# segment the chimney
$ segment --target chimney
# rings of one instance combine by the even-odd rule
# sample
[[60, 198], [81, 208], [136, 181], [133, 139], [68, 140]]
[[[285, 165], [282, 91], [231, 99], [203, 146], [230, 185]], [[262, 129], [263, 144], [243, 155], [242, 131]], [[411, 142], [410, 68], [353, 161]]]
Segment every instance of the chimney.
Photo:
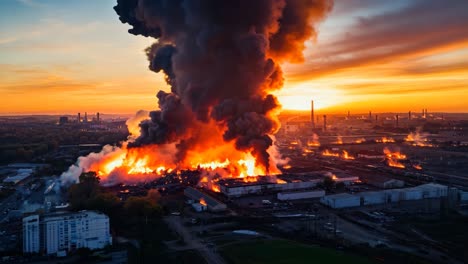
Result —
[[323, 130], [326, 131], [327, 129], [327, 116], [325, 115], [323, 115]]
[[87, 112], [85, 112], [85, 114], [83, 122], [87, 123], [88, 119], [87, 118]]
[[350, 111], [348, 109], [348, 113], [347, 116], [349, 120], [350, 118]]
[[98, 112], [97, 111], [96, 118], [97, 123], [101, 122], [100, 121], [100, 113]]
[[395, 116], [396, 120], [396, 126], [398, 129], [399, 125], [399, 118], [398, 114]]
[[375, 115], [375, 121], [378, 122], [378, 115]]
[[408, 120], [411, 121], [412, 115], [411, 111], [409, 111], [408, 114]]
[[77, 118], [77, 122], [80, 123], [81, 122], [81, 118], [80, 113], [78, 113]]
[[311, 116], [310, 117], [312, 128], [315, 128], [315, 123], [314, 108], [314, 102], [315, 101], [311, 100], [311, 114], [310, 112]]
[[369, 120], [372, 120], [372, 113], [373, 112], [369, 111]]

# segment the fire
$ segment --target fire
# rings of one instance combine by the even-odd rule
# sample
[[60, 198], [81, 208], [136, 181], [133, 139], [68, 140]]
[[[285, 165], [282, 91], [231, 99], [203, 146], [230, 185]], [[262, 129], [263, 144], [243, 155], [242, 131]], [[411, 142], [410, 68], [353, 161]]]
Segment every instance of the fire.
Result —
[[281, 179], [277, 178], [276, 181], [277, 184], [286, 184], [287, 182]]
[[[93, 153], [86, 157], [80, 158], [79, 163], [83, 170], [88, 171], [95, 171], [100, 176], [102, 183], [127, 182], [135, 182], [155, 179], [164, 175], [174, 169], [181, 170], [199, 170], [203, 172], [200, 182], [201, 185], [216, 192], [220, 192], [220, 188], [215, 183], [221, 178], [241, 178], [246, 182], [254, 182], [258, 180], [259, 175], [274, 175], [282, 173], [276, 166], [275, 162], [271, 161], [268, 168], [261, 166], [254, 156], [248, 152], [243, 152], [236, 149], [233, 142], [223, 142], [223, 144], [215, 144], [209, 147], [201, 147], [197, 149], [186, 152], [187, 157], [181, 162], [176, 163], [173, 159], [175, 149], [175, 145], [147, 145], [136, 147], [129, 147], [125, 142], [121, 148], [116, 147], [106, 146], [101, 153]], [[275, 155], [271, 154], [271, 158]]]
[[417, 170], [422, 170], [422, 166], [419, 164], [414, 164], [413, 167], [414, 168]]
[[381, 143], [393, 143], [396, 141], [392, 138], [388, 137], [383, 137], [380, 139], [376, 139], [376, 142]]
[[332, 152], [327, 149], [321, 153], [323, 154], [321, 155], [325, 156], [336, 157], [340, 157], [346, 160], [353, 160], [356, 158], [352, 156], [345, 150], [344, 149], [340, 155], [340, 153]]
[[405, 165], [400, 162], [399, 160], [401, 160], [406, 159], [406, 155], [403, 154], [398, 151], [393, 152], [388, 149], [389, 148], [384, 148], [384, 150], [383, 151], [386, 156], [387, 165], [392, 167], [401, 168], [405, 168]]
[[312, 147], [319, 147], [320, 145], [319, 139], [318, 135], [314, 133], [311, 140], [309, 140], [308, 139], [307, 146]]
[[218, 192], [221, 192], [220, 188], [217, 184], [213, 184], [211, 188], [212, 191], [220, 193]]
[[342, 138], [343, 137], [339, 136], [337, 137], [337, 141], [333, 143], [336, 144], [341, 144], [339, 145], [343, 144]]
[[433, 145], [429, 143], [427, 143], [428, 139], [427, 138], [427, 133], [420, 133], [420, 131], [418, 129], [415, 133], [411, 132], [405, 139], [406, 142], [408, 142], [412, 143], [413, 146], [424, 147], [433, 147]]
[[[205, 169], [210, 169], [212, 170], [217, 168], [224, 167], [228, 166], [230, 163], [228, 159], [227, 159], [223, 162], [219, 162], [213, 161], [208, 163], [204, 163], [198, 164], [198, 168], [199, 167]], [[192, 167], [196, 167], [197, 165], [192, 165]]]
[[303, 149], [303, 153], [307, 153], [305, 154], [309, 153], [313, 153], [313, 151], [309, 149], [305, 148]]
[[206, 208], [207, 204], [204, 198], [202, 198], [204, 197], [200, 198], [199, 203], [204, 206], [205, 206]]
[[323, 157], [324, 156], [338, 157], [341, 155], [338, 153], [330, 152], [327, 148], [326, 150], [322, 152]]
[[343, 150], [342, 158], [348, 160], [354, 160], [355, 158], [353, 156], [349, 155], [349, 153], [345, 150]]
[[364, 138], [359, 138], [361, 139], [356, 139], [354, 142], [354, 143], [359, 144], [360, 144], [366, 141], [366, 139]]

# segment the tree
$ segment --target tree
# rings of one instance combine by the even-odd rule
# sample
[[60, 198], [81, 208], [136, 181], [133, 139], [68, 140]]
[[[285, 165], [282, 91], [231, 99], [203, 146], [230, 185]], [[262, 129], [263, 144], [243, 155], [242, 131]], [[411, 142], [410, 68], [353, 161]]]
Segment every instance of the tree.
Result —
[[85, 203], [86, 210], [87, 209], [100, 211], [110, 216], [115, 215], [117, 215], [120, 202], [120, 200], [115, 194], [108, 192], [101, 192], [96, 195], [92, 197], [90, 197]]
[[80, 182], [71, 186], [68, 191], [68, 198], [72, 208], [78, 210], [86, 209], [87, 204], [89, 200], [99, 194], [101, 191], [99, 183], [100, 181], [95, 172], [87, 172], [83, 173], [79, 176]]
[[124, 205], [124, 208], [128, 215], [132, 216], [143, 217], [155, 217], [161, 215], [162, 211], [161, 207], [154, 201], [153, 201], [147, 197], [132, 197], [128, 198]]

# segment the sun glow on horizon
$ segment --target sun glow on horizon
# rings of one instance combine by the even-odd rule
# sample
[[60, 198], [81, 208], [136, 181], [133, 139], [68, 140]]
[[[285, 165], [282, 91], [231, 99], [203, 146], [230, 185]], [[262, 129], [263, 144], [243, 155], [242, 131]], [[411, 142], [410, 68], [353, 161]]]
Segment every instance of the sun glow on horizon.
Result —
[[348, 101], [344, 93], [340, 90], [333, 88], [325, 82], [319, 81], [314, 81], [312, 82], [303, 82], [292, 84], [286, 84], [281, 91], [273, 93], [278, 97], [283, 109], [292, 110], [310, 110], [311, 100], [314, 100], [314, 110], [320, 110], [340, 105]]

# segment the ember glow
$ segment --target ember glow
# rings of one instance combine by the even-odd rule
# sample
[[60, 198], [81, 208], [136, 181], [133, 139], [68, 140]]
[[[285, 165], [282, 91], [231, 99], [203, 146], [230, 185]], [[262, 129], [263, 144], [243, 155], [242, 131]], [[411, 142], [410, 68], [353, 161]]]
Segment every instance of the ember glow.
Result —
[[354, 160], [355, 158], [353, 156], [349, 155], [349, 153], [345, 150], [343, 150], [342, 158], [348, 160]]
[[354, 142], [354, 143], [359, 144], [366, 142], [366, 139], [364, 138], [359, 138], [361, 139], [356, 139]]
[[334, 157], [338, 157], [341, 155], [338, 153], [332, 152], [327, 149], [326, 150], [322, 152], [323, 157], [324, 156]]
[[342, 159], [349, 160], [353, 160], [356, 158], [352, 156], [345, 150], [343, 150], [341, 154], [336, 152], [332, 152], [327, 149], [326, 150], [322, 152], [322, 156], [335, 157], [341, 157]]
[[396, 151], [392, 152], [390, 149], [386, 148], [385, 147], [383, 151], [386, 157], [386, 161], [388, 166], [392, 167], [401, 168], [405, 168], [405, 165], [400, 162], [400, 160], [402, 160], [406, 159], [406, 155], [403, 154], [398, 151]]
[[341, 136], [338, 136], [336, 142], [335, 140], [334, 144], [339, 144], [339, 145], [343, 144], [343, 141]]
[[314, 133], [311, 139], [308, 140], [307, 145], [307, 146], [312, 147], [319, 147], [320, 145], [319, 139], [318, 135]]
[[392, 138], [388, 137], [383, 137], [380, 139], [376, 139], [375, 141], [379, 143], [393, 143], [396, 141]]
[[417, 132], [411, 132], [405, 139], [406, 142], [408, 142], [414, 146], [423, 147], [433, 147], [433, 144], [428, 143], [428, 139], [427, 138], [428, 134], [426, 133], [421, 133], [419, 129], [415, 131]]

